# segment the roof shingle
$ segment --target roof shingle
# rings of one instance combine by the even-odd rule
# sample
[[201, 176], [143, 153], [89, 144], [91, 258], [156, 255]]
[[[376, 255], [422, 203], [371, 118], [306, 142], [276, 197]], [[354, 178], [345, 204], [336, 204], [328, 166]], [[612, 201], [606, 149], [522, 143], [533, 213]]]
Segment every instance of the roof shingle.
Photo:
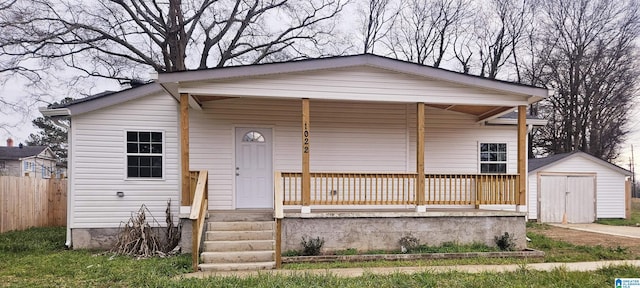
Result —
[[18, 160], [22, 158], [34, 156], [39, 154], [47, 148], [46, 146], [23, 146], [21, 147], [0, 147], [0, 160]]

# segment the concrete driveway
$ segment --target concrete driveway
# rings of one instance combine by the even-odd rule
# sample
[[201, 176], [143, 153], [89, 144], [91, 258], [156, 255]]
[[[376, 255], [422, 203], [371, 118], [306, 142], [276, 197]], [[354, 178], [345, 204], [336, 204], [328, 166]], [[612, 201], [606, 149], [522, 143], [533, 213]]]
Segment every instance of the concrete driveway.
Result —
[[635, 238], [640, 238], [640, 227], [626, 226], [617, 226], [597, 224], [593, 223], [585, 224], [561, 224], [551, 223], [548, 225], [576, 230], [597, 233], [605, 234], [609, 235], [626, 237]]

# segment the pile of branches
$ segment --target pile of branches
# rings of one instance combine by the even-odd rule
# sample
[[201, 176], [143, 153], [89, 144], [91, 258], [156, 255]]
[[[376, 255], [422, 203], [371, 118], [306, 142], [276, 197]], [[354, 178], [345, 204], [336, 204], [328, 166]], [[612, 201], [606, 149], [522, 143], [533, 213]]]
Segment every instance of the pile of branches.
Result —
[[[126, 223], [122, 222], [119, 228], [116, 245], [111, 251], [117, 255], [125, 255], [140, 258], [145, 258], [155, 256], [165, 257], [169, 255], [177, 254], [179, 250], [178, 244], [180, 239], [180, 233], [181, 227], [174, 225], [171, 213], [171, 203], [169, 199], [167, 204], [167, 208], [165, 212], [167, 226], [163, 234], [160, 228], [153, 229], [152, 227], [160, 227], [159, 223], [153, 216], [148, 208], [143, 204], [137, 212], [132, 213], [131, 217]], [[149, 215], [151, 223], [149, 223], [147, 215]]]

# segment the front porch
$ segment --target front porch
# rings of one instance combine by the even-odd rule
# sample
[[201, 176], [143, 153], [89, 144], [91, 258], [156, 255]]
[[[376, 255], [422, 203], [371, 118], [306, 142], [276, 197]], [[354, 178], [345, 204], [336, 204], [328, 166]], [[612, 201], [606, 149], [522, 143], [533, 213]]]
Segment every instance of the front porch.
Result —
[[[249, 67], [227, 68], [230, 73], [207, 72], [166, 74], [160, 79], [179, 101], [181, 203], [183, 207], [190, 206], [190, 218], [194, 221], [194, 251], [198, 251], [206, 215], [253, 208], [270, 208], [275, 222], [275, 257], [299, 242], [301, 235], [321, 232], [323, 237], [332, 239], [327, 249], [377, 249], [375, 241], [384, 246], [395, 245], [401, 234], [417, 234], [422, 241], [441, 241], [433, 234], [442, 235], [442, 241], [480, 241], [493, 245], [493, 237], [508, 232], [524, 240], [525, 215], [519, 212], [526, 204], [526, 106], [547, 94], [545, 89], [507, 84], [423, 67], [369, 55], [351, 58], [322, 60], [274, 65], [258, 71]], [[519, 117], [495, 125], [488, 122], [516, 109]], [[190, 170], [205, 170], [204, 184], [192, 184]], [[388, 235], [383, 242], [375, 235]]]
[[[517, 212], [525, 202], [525, 122], [526, 106], [520, 104], [517, 127], [487, 128], [487, 131], [498, 131], [512, 138], [502, 140], [517, 144], [504, 149], [504, 173], [433, 173], [428, 171], [448, 170], [445, 163], [439, 162], [439, 168], [432, 168], [427, 160], [438, 156], [426, 148], [425, 121], [425, 103], [407, 104], [396, 104], [397, 108], [406, 107], [405, 118], [416, 116], [413, 124], [406, 121], [400, 131], [402, 143], [379, 148], [378, 153], [388, 151], [393, 155], [405, 155], [406, 159], [395, 159], [394, 165], [409, 172], [384, 172], [380, 173], [368, 172], [375, 168], [360, 164], [355, 166], [366, 172], [339, 172], [340, 166], [330, 162], [355, 163], [365, 155], [365, 162], [375, 163], [383, 171], [385, 160], [371, 160], [385, 155], [351, 149], [359, 147], [353, 143], [341, 145], [352, 151], [346, 159], [326, 153], [335, 149], [326, 138], [318, 150], [328, 158], [314, 162], [334, 171], [317, 172], [312, 165], [312, 135], [309, 99], [301, 99], [298, 161], [300, 170], [273, 171], [266, 169], [254, 179], [261, 182], [240, 182], [239, 175], [245, 176], [249, 168], [270, 167], [274, 169], [291, 169], [295, 164], [279, 165], [277, 157], [271, 165], [269, 153], [262, 153], [255, 167], [238, 156], [247, 147], [261, 147], [275, 155], [291, 152], [291, 145], [273, 144], [278, 136], [289, 139], [297, 133], [289, 129], [292, 123], [282, 124], [288, 129], [241, 129], [232, 125], [226, 126], [236, 133], [227, 139], [235, 139], [235, 188], [231, 188], [237, 200], [247, 183], [263, 192], [249, 194], [262, 197], [269, 195], [267, 206], [274, 212], [271, 218], [257, 223], [239, 220], [229, 223], [206, 221], [207, 216], [227, 213], [228, 209], [209, 209], [216, 201], [209, 192], [219, 189], [211, 180], [228, 174], [210, 174], [208, 169], [197, 172], [187, 170], [192, 161], [205, 162], [190, 153], [190, 136], [189, 95], [182, 93], [181, 104], [182, 206], [190, 206], [191, 236], [193, 251], [216, 246], [216, 233], [230, 234], [241, 242], [261, 241], [259, 245], [267, 245], [264, 241], [273, 241], [273, 250], [247, 251], [247, 255], [260, 254], [260, 263], [261, 267], [268, 267], [270, 262], [262, 261], [273, 255], [275, 268], [279, 266], [282, 251], [298, 249], [302, 237], [324, 237], [326, 242], [324, 249], [328, 251], [355, 248], [359, 250], [397, 250], [399, 238], [409, 235], [418, 238], [423, 244], [438, 245], [448, 241], [466, 244], [477, 242], [495, 246], [494, 238], [507, 232], [515, 237], [519, 248], [525, 248], [525, 213]], [[219, 256], [222, 251], [206, 252], [194, 254], [193, 265], [196, 270], [202, 257], [205, 261], [231, 261], [235, 256]], [[430, 107], [429, 113], [456, 116], [464, 121], [462, 125], [478, 125], [473, 116], [461, 116]], [[460, 159], [457, 163], [466, 163], [466, 171], [479, 170], [478, 159]], [[213, 108], [205, 106], [208, 110], [227, 105], [254, 101], [238, 99], [215, 102]], [[211, 229], [249, 229], [270, 226], [274, 230], [204, 231]], [[478, 139], [469, 137], [464, 139], [464, 147], [479, 147]], [[333, 125], [319, 124], [319, 131], [330, 137]], [[272, 239], [252, 239], [250, 235], [273, 235]], [[381, 121], [376, 128], [391, 131], [392, 127]], [[342, 133], [335, 134], [336, 139], [351, 141]], [[327, 113], [319, 122], [338, 117]], [[230, 211], [243, 211], [237, 201]], [[273, 100], [290, 106], [292, 101]], [[322, 103], [323, 112], [333, 106]], [[368, 104], [367, 107], [384, 108], [378, 104]], [[507, 211], [491, 211], [487, 208], [511, 210]], [[356, 106], [352, 103], [344, 102], [346, 106]], [[246, 255], [239, 252], [232, 252], [236, 255]], [[233, 145], [229, 154], [234, 155]]]
[[[324, 238], [323, 252], [354, 248], [359, 251], [382, 250], [399, 250], [399, 239], [405, 236], [411, 236], [419, 239], [421, 244], [436, 246], [448, 242], [463, 244], [480, 243], [490, 246], [495, 246], [495, 237], [508, 233], [514, 237], [517, 250], [526, 248], [526, 228], [525, 213], [516, 211], [518, 184], [518, 175], [464, 174], [426, 174], [424, 193], [416, 193], [415, 184], [417, 175], [412, 173], [310, 173], [311, 178], [309, 210], [302, 209], [301, 172], [277, 172], [274, 177], [274, 209], [207, 210], [208, 171], [191, 171], [189, 184], [190, 196], [193, 201], [189, 218], [193, 221], [187, 223], [183, 238], [190, 238], [193, 255], [193, 269], [228, 269], [223, 267], [254, 267], [252, 269], [279, 268], [283, 251], [299, 250], [301, 238]], [[245, 254], [232, 250], [231, 256], [221, 256], [226, 252], [207, 252], [212, 246], [237, 247], [234, 241], [249, 250]], [[510, 205], [511, 211], [480, 209], [482, 205]], [[417, 211], [417, 199], [422, 198], [429, 208], [424, 211]], [[227, 261], [229, 266], [209, 261]], [[252, 263], [238, 264], [238, 260]]]

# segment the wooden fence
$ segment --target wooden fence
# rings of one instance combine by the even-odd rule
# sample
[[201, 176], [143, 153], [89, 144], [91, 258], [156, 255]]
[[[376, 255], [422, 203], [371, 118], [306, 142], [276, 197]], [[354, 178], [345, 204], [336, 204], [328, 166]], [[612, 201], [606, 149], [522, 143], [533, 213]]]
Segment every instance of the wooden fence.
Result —
[[40, 179], [29, 177], [0, 176], [0, 233], [15, 230], [22, 230], [31, 227], [62, 226], [66, 226], [67, 179]]

